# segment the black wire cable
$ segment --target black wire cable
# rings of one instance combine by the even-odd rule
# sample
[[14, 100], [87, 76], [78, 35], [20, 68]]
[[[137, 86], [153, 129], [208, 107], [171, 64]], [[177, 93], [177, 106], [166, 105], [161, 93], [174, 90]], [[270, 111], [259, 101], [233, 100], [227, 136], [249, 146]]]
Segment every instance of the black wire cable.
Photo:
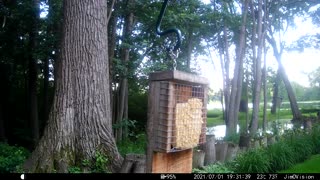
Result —
[[168, 3], [168, 0], [165, 0], [163, 4], [159, 15], [158, 18], [156, 25], [156, 33], [161, 36], [166, 35], [171, 33], [175, 33], [177, 36], [177, 42], [175, 46], [174, 47], [173, 51], [175, 51], [179, 49], [181, 45], [181, 33], [179, 29], [175, 28], [171, 28], [167, 30], [162, 31], [161, 32], [160, 27], [164, 14], [165, 11]]

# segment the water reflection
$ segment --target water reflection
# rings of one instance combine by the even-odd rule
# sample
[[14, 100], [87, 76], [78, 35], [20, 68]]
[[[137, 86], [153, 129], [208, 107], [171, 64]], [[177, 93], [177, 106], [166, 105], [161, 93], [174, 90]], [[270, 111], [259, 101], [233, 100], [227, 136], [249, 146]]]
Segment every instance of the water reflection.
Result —
[[[267, 128], [266, 133], [270, 134], [274, 134], [272, 133], [276, 131], [275, 130], [274, 128], [278, 128], [278, 131], [280, 135], [284, 133], [285, 131], [293, 128], [293, 124], [290, 121], [290, 119], [283, 119], [276, 122], [277, 121], [269, 122]], [[215, 135], [215, 138], [218, 139], [222, 139], [225, 137], [226, 131], [226, 125], [216, 125], [218, 126], [208, 127], [207, 126], [207, 130], [206, 134], [209, 135]], [[260, 135], [262, 135], [262, 130], [261, 128], [256, 132]], [[237, 127], [237, 133], [239, 133], [240, 128], [238, 124]]]
[[[216, 125], [218, 126], [208, 127], [207, 129], [207, 133], [205, 134], [210, 135], [215, 135], [216, 140], [217, 139], [221, 139], [225, 137], [226, 129], [226, 125]], [[239, 129], [240, 129], [239, 125], [237, 125], [237, 133], [239, 133]]]

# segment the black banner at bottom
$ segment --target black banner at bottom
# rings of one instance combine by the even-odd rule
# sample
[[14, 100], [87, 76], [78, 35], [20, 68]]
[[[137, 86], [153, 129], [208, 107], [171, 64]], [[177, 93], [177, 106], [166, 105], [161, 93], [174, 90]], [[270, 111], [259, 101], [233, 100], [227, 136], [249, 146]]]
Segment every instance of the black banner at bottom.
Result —
[[223, 174], [224, 173], [216, 174], [213, 173], [203, 174], [194, 173], [190, 174], [182, 174], [176, 173], [172, 174], [168, 173], [156, 174], [128, 174], [112, 173], [108, 174], [98, 173], [86, 173], [72, 174], [68, 174], [52, 173], [54, 174], [46, 173], [28, 173], [24, 174], [10, 173], [8, 174], [0, 174], [0, 179], [6, 180], [7, 179], [21, 180], [54, 179], [64, 178], [73, 179], [87, 179], [94, 180], [98, 179], [115, 178], [145, 179], [174, 180], [176, 179], [179, 180], [191, 179], [196, 180], [217, 180], [221, 179], [234, 180], [278, 180], [282, 179], [287, 180], [315, 180], [320, 179], [320, 173], [293, 173], [291, 174], [273, 173], [265, 174], [267, 173], [255, 174], [245, 173], [235, 174], [231, 173]]

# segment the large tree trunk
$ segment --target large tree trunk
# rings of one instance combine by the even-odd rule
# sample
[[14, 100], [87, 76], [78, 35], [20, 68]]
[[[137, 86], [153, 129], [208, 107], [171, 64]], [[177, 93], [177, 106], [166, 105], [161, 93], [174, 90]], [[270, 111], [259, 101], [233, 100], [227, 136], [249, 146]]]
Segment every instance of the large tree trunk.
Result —
[[108, 166], [112, 172], [116, 172], [120, 167], [122, 162], [122, 158], [119, 154], [112, 134], [111, 121], [108, 62], [107, 15], [107, 1], [103, 0], [80, 1], [78, 0], [65, 0], [63, 5], [64, 9], [64, 28], [61, 53], [61, 63], [58, 67], [57, 80], [53, 105], [49, 115], [49, 122], [41, 139], [38, 145], [23, 167], [29, 172], [67, 172], [70, 166], [80, 165], [83, 159], [93, 160], [98, 150], [107, 156], [110, 163]]
[[293, 116], [293, 122], [297, 122], [301, 120], [302, 120], [302, 115], [299, 109], [295, 95], [293, 89], [289, 80], [286, 73], [281, 61], [281, 59], [277, 58], [278, 63], [280, 70], [280, 74], [286, 88], [288, 96], [290, 103], [291, 109]]
[[291, 109], [293, 116], [293, 122], [298, 122], [302, 119], [302, 115], [299, 109], [295, 96], [294, 92], [286, 73], [282, 63], [281, 60], [282, 54], [284, 47], [280, 46], [280, 50], [278, 50], [276, 42], [273, 36], [269, 37], [267, 35], [267, 39], [268, 41], [271, 45], [273, 49], [274, 53], [274, 55], [278, 63], [278, 71], [280, 74], [280, 76], [284, 83], [285, 87], [287, 91], [288, 96], [290, 103]]
[[[115, 123], [116, 113], [115, 103], [116, 101], [114, 97], [116, 96], [116, 92], [115, 94], [112, 87], [114, 82], [113, 64], [113, 60], [115, 55], [116, 44], [116, 40], [117, 34], [116, 35], [117, 28], [118, 14], [118, 3], [116, 2], [112, 2], [116, 4], [114, 4], [114, 11], [109, 18], [110, 18], [108, 24], [108, 53], [109, 59], [108, 57], [109, 65], [109, 79], [110, 87], [109, 87], [111, 95], [110, 98], [110, 107], [112, 107], [111, 111], [112, 113], [112, 119], [113, 123]], [[109, 10], [112, 10], [110, 6]], [[117, 0], [112, 0], [115, 1]]]
[[[253, 64], [255, 65], [254, 70], [255, 74], [254, 80], [253, 103], [252, 117], [251, 121], [250, 130], [251, 135], [255, 134], [258, 128], [258, 124], [259, 116], [258, 118], [259, 112], [260, 99], [261, 91], [261, 83], [262, 85], [261, 76], [262, 75], [261, 68], [261, 62], [262, 56], [263, 42], [264, 36], [262, 30], [262, 0], [258, 0], [258, 13], [257, 28], [258, 26], [257, 32], [255, 32], [256, 26], [254, 21], [254, 30], [253, 34], [254, 38], [253, 43], [254, 41], [255, 43], [255, 38], [258, 37], [257, 46], [258, 50], [256, 55], [253, 56], [255, 61], [257, 61]], [[252, 5], [252, 11], [255, 12], [255, 11]], [[253, 48], [255, 49], [256, 44], [254, 43], [254, 47]]]
[[264, 133], [267, 129], [267, 110], [266, 112], [267, 108], [267, 66], [266, 68], [267, 55], [266, 57], [267, 51], [265, 42], [265, 38], [263, 41], [264, 55], [264, 61], [263, 74], [262, 78], [263, 76], [263, 97], [264, 101], [263, 110], [263, 122], [262, 126]]
[[241, 96], [242, 85], [243, 73], [243, 62], [245, 51], [246, 22], [247, 16], [248, 4], [248, 0], [244, 0], [243, 4], [242, 17], [242, 23], [240, 28], [239, 43], [237, 48], [236, 49], [236, 59], [234, 72], [234, 76], [232, 82], [230, 100], [228, 106], [229, 106], [228, 111], [226, 125], [226, 136], [231, 135], [236, 133], [238, 121], [238, 115]]
[[278, 68], [274, 84], [273, 85], [273, 94], [272, 101], [271, 114], [276, 114], [278, 101], [279, 99], [279, 89], [280, 79], [281, 81], [280, 75], [279, 68]]
[[29, 111], [29, 121], [31, 125], [32, 136], [32, 140], [33, 146], [36, 146], [39, 140], [40, 136], [39, 126], [38, 113], [37, 90], [38, 68], [36, 56], [35, 58], [34, 53], [35, 55], [34, 49], [36, 49], [36, 44], [37, 28], [39, 9], [39, 4], [38, 0], [33, 0], [32, 14], [32, 18], [31, 27], [29, 33], [29, 40], [28, 51], [29, 55], [28, 60], [29, 62], [28, 67], [29, 71], [28, 76], [28, 89], [29, 107], [28, 105]]

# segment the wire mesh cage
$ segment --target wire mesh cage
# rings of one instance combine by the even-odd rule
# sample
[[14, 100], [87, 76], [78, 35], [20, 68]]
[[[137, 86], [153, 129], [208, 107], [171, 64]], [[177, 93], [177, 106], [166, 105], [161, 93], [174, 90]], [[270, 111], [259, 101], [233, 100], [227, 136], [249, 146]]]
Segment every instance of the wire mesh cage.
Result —
[[152, 76], [150, 84], [151, 90], [149, 95], [152, 101], [149, 100], [149, 106], [152, 106], [152, 116], [148, 121], [152, 121], [153, 127], [154, 147], [154, 151], [161, 152], [174, 152], [193, 148], [200, 144], [205, 143], [206, 123], [206, 118], [207, 110], [206, 106], [207, 102], [207, 86], [206, 81], [194, 75], [175, 71], [167, 72], [173, 76], [163, 76], [157, 77], [159, 74]]

